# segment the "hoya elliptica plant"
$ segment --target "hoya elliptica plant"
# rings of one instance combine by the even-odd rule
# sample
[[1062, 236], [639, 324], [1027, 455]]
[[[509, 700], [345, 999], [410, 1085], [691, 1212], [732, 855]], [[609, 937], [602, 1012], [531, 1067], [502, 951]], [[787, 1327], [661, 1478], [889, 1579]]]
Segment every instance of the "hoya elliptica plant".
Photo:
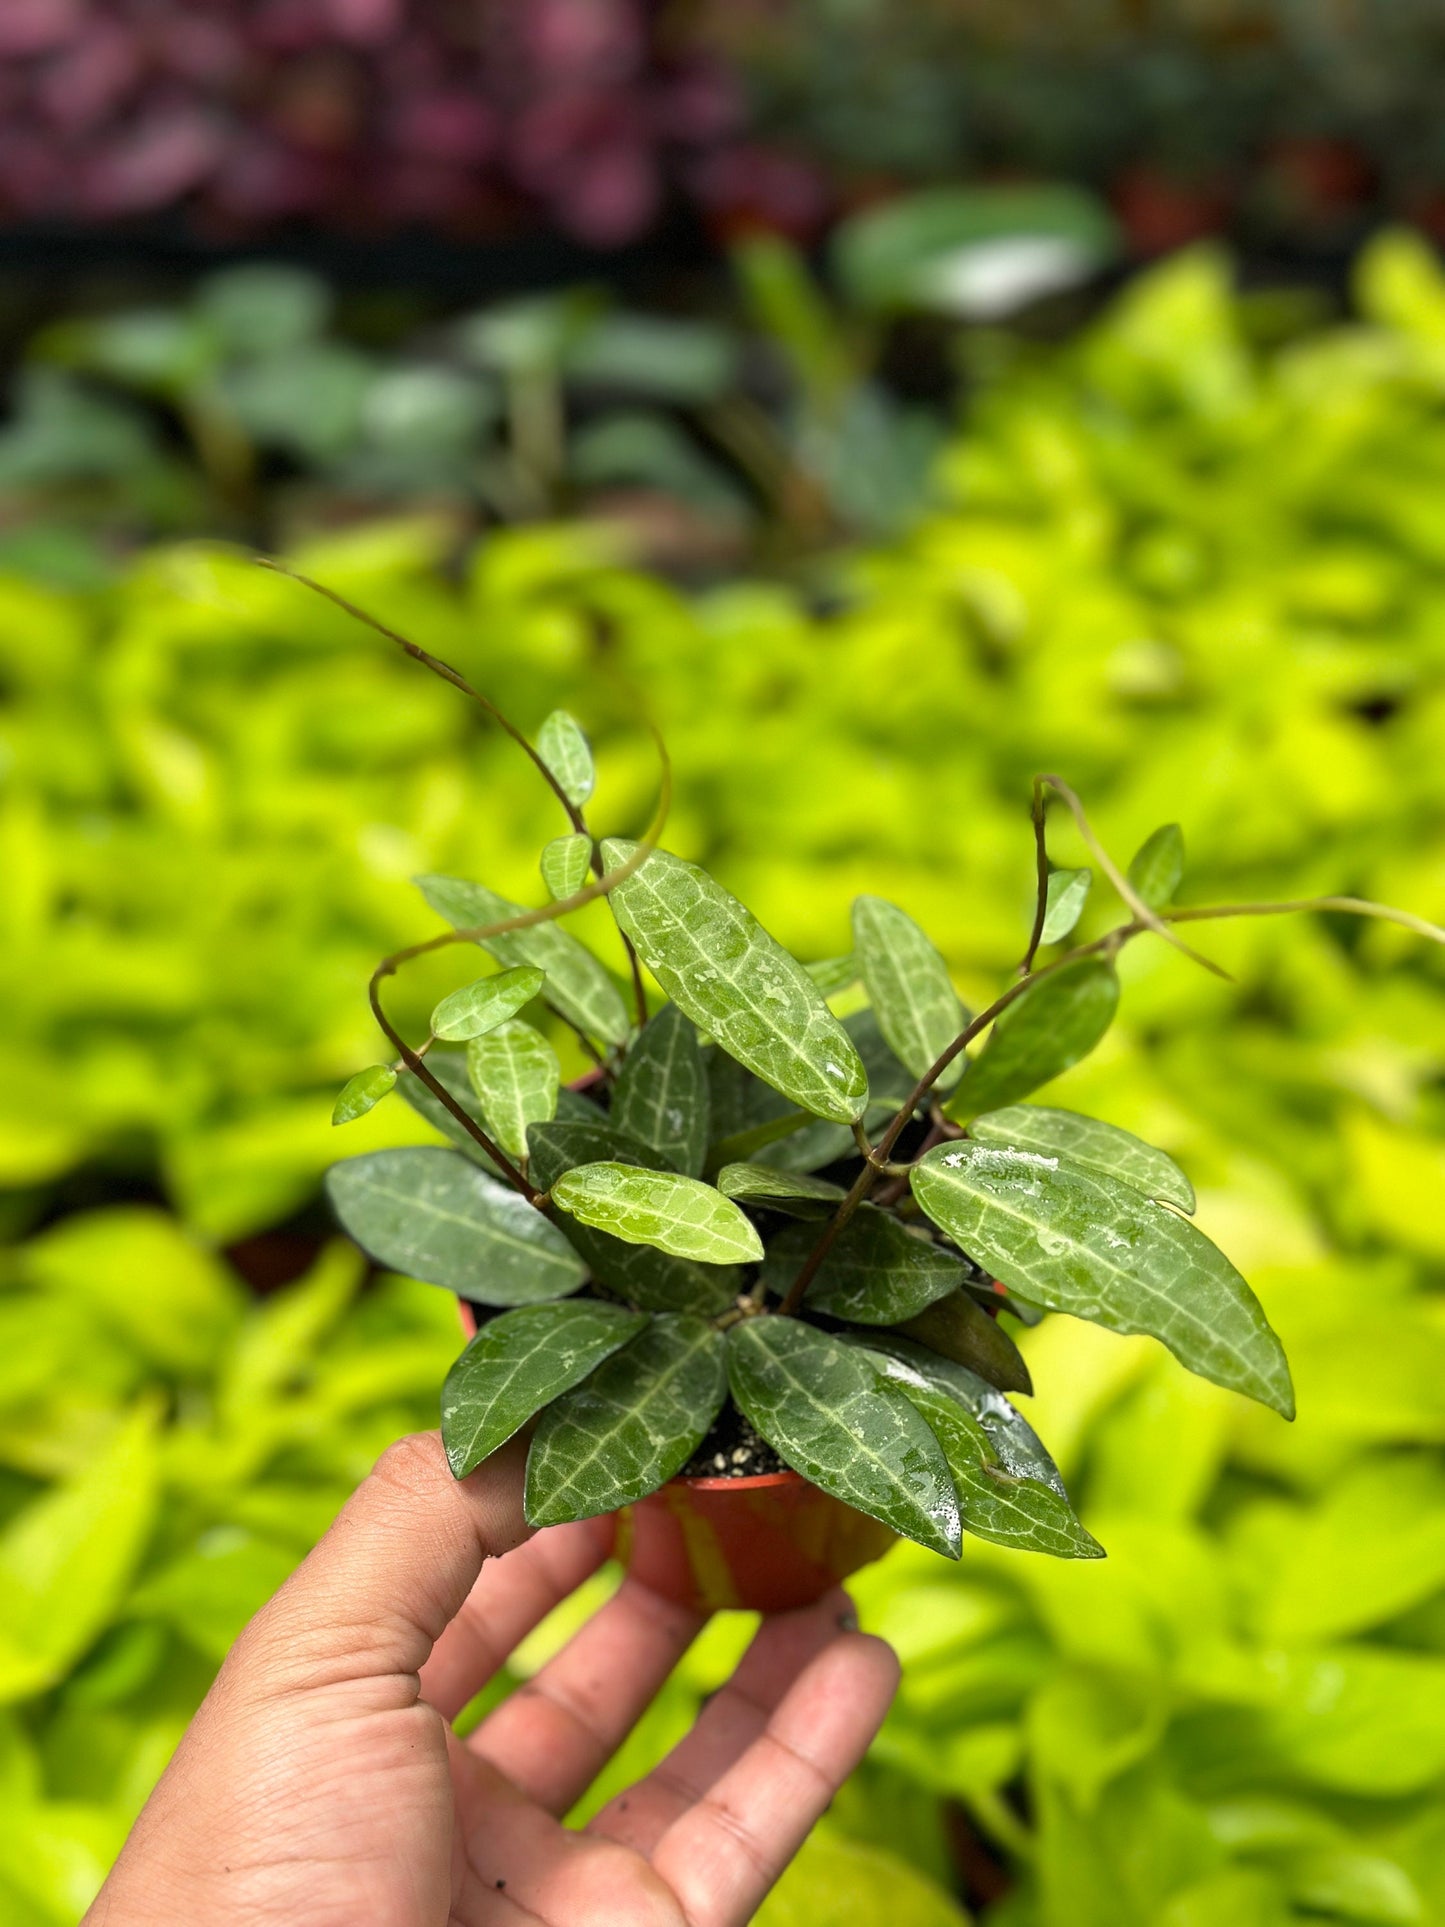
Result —
[[[524, 1507], [535, 1526], [604, 1514], [641, 1499], [681, 1472], [732, 1402], [783, 1461], [826, 1492], [937, 1552], [957, 1557], [965, 1533], [1061, 1557], [1098, 1557], [1044, 1446], [1007, 1395], [1030, 1392], [1027, 1367], [998, 1313], [1029, 1323], [1058, 1312], [1161, 1341], [1185, 1368], [1292, 1417], [1289, 1365], [1257, 1298], [1228, 1258], [1194, 1225], [1191, 1183], [1171, 1158], [1114, 1125], [1025, 1100], [1091, 1050], [1115, 1016], [1118, 951], [1146, 931], [1182, 947], [1179, 922], [1323, 906], [1391, 917], [1444, 942], [1445, 934], [1407, 915], [1349, 899], [1174, 909], [1184, 850], [1176, 825], [1151, 836], [1124, 874], [1110, 861], [1067, 783], [1049, 776], [1035, 782], [1036, 911], [1019, 972], [977, 1016], [964, 1011], [939, 951], [904, 909], [876, 896], [854, 902], [850, 954], [809, 965], [797, 961], [707, 872], [652, 843], [594, 838], [586, 812], [595, 785], [591, 751], [577, 722], [558, 711], [530, 744], [502, 718], [553, 790], [570, 826], [538, 859], [552, 902], [529, 911], [478, 882], [432, 875], [419, 888], [451, 930], [383, 961], [371, 981], [372, 1009], [398, 1056], [353, 1077], [336, 1104], [345, 1123], [396, 1089], [451, 1141], [357, 1156], [332, 1167], [328, 1190], [340, 1223], [382, 1265], [451, 1290], [478, 1309], [479, 1329], [446, 1377], [442, 1437], [458, 1478], [529, 1426]], [[408, 958], [448, 943], [476, 943], [493, 967], [437, 1005], [425, 1040], [408, 1045], [384, 1014], [380, 986]], [[1126, 915], [1104, 935], [1070, 946], [1094, 873], [1050, 864], [1043, 807], [1050, 789], [1065, 800]], [[621, 937], [615, 969], [560, 926], [563, 915], [604, 895]], [[583, 1088], [563, 1086], [547, 1023], [571, 1029], [597, 1066]]]

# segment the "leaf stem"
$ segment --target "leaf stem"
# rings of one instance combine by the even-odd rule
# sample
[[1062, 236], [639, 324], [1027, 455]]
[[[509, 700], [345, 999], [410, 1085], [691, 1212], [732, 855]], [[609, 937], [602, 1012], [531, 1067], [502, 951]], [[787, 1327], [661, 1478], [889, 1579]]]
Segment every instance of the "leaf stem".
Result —
[[1045, 828], [1046, 797], [1043, 779], [1036, 776], [1033, 780], [1031, 815], [1034, 830], [1036, 861], [1036, 903], [1034, 919], [1026, 951], [1019, 967], [1019, 975], [1026, 978], [1032, 971], [1034, 960], [1041, 942], [1046, 921], [1049, 873]]

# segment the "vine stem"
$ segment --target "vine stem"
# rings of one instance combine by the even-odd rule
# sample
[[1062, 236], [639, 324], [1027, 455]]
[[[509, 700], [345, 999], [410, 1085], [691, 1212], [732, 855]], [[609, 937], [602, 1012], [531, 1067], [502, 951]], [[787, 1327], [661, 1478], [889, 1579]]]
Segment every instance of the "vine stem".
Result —
[[1043, 778], [1034, 777], [1031, 814], [1035, 838], [1036, 866], [1036, 903], [1034, 919], [1027, 947], [1019, 968], [1019, 975], [1026, 978], [1031, 972], [1042, 939], [1047, 913], [1049, 870], [1045, 830], [1046, 798]]

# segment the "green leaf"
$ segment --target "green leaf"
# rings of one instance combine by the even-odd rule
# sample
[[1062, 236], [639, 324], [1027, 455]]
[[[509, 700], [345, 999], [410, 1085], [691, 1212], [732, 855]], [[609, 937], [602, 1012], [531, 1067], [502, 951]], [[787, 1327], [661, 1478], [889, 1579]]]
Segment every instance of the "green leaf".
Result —
[[564, 1304], [528, 1306], [487, 1321], [453, 1364], [441, 1392], [441, 1431], [449, 1463], [456, 1478], [465, 1477], [543, 1407], [574, 1386], [645, 1327], [646, 1316], [598, 1301], [574, 1301]]
[[900, 1323], [900, 1331], [942, 1356], [970, 1369], [1000, 1390], [1031, 1394], [1033, 1387], [1028, 1367], [1010, 1335], [966, 1292], [958, 1289]]
[[1092, 869], [1087, 868], [1054, 870], [1048, 877], [1046, 889], [1046, 909], [1040, 942], [1045, 945], [1060, 941], [1074, 930], [1083, 912], [1093, 881]]
[[1102, 1557], [1102, 1549], [1077, 1520], [1054, 1463], [1028, 1423], [997, 1390], [966, 1368], [937, 1357], [917, 1344], [889, 1333], [850, 1335], [847, 1342], [866, 1348], [877, 1369], [895, 1383], [928, 1421], [942, 1447], [956, 1485], [964, 1529], [1000, 1545], [1067, 1558]]
[[912, 1173], [912, 1191], [925, 1212], [971, 1256], [1026, 1298], [1049, 1309], [1068, 1312], [1122, 1333], [1146, 1333], [1159, 1339], [1188, 1369], [1293, 1417], [1293, 1392], [1282, 1346], [1246, 1282], [1220, 1250], [1186, 1219], [1111, 1179], [1040, 1153], [958, 1142], [928, 1151]]
[[[865, 988], [884, 1039], [899, 1061], [918, 1079], [960, 1032], [967, 1020], [943, 958], [919, 926], [903, 911], [883, 898], [864, 895], [854, 900], [852, 918], [855, 949]], [[949, 1089], [963, 1071], [958, 1059], [939, 1081], [939, 1089]]]
[[575, 833], [555, 838], [544, 847], [540, 860], [541, 875], [553, 901], [561, 901], [575, 894], [584, 887], [589, 873], [592, 851], [592, 841], [586, 834]]
[[484, 1035], [471, 1038], [467, 1052], [467, 1069], [492, 1135], [510, 1156], [525, 1160], [528, 1155], [528, 1128], [534, 1124], [548, 1121], [555, 1115], [561, 1067], [554, 1049], [542, 1034], [521, 1020], [510, 1019]]
[[[816, 1116], [847, 1125], [862, 1115], [867, 1099], [867, 1076], [853, 1044], [804, 969], [766, 931], [748, 911], [700, 868], [659, 849], [610, 893], [608, 900], [641, 959], [674, 1003], [731, 1055], [799, 1107]], [[607, 868], [617, 868], [636, 852], [637, 844], [610, 838], [603, 848]]]
[[827, 1823], [812, 1833], [754, 1917], [754, 1927], [864, 1927], [864, 1923], [886, 1921], [889, 1927], [969, 1927], [969, 1917], [944, 1889], [912, 1863], [910, 1856], [841, 1833]]
[[767, 1316], [740, 1321], [728, 1334], [728, 1371], [733, 1398], [753, 1425], [793, 1469], [833, 1496], [935, 1551], [956, 1558], [961, 1543], [957, 1497], [940, 1444], [916, 1409], [886, 1384], [864, 1355], [839, 1338], [790, 1318]]
[[[495, 1177], [501, 1177], [500, 1169], [422, 1080], [409, 1071], [403, 1071], [398, 1078], [398, 1092], [414, 1110], [472, 1160]], [[482, 1129], [486, 1129], [485, 1119], [468, 1075], [465, 1052], [443, 1048], [435, 1048], [427, 1054], [425, 1062], [432, 1075]]]
[[946, 1108], [949, 1117], [963, 1119], [1010, 1105], [1061, 1074], [1093, 1049], [1112, 1021], [1118, 1003], [1118, 979], [1112, 964], [1100, 958], [1084, 958], [1040, 979], [1000, 1016], [984, 1049], [970, 1064], [965, 1077]]
[[[961, 1261], [924, 1236], [916, 1236], [895, 1217], [865, 1203], [842, 1228], [808, 1287], [807, 1308], [864, 1324], [894, 1325], [957, 1288], [965, 1272]], [[817, 1241], [818, 1228], [805, 1224], [787, 1227], [767, 1247], [762, 1277], [769, 1290], [783, 1297]]]
[[480, 1303], [502, 1306], [528, 1304], [571, 1294], [584, 1280], [585, 1268], [560, 1231], [520, 1195], [450, 1149], [411, 1146], [350, 1159], [332, 1167], [325, 1184], [340, 1225], [379, 1263], [410, 1277], [443, 1286]]
[[[630, 1302], [654, 1311], [692, 1311], [711, 1316], [728, 1309], [739, 1293], [740, 1279], [735, 1267], [695, 1263], [645, 1245], [630, 1244], [569, 1218], [562, 1227], [599, 1284]], [[599, 1112], [595, 1122], [581, 1123], [560, 1120], [532, 1127], [532, 1171], [534, 1181], [549, 1190], [567, 1169], [609, 1159], [657, 1171], [666, 1168], [661, 1154], [612, 1130]]]
[[804, 969], [825, 998], [831, 998], [850, 988], [858, 981], [859, 969], [857, 956], [851, 952], [844, 955], [813, 961], [804, 965]]
[[1136, 893], [1151, 910], [1160, 910], [1172, 901], [1183, 875], [1185, 855], [1182, 831], [1178, 823], [1169, 823], [1154, 831], [1134, 855], [1128, 869], [1128, 879]]
[[375, 1065], [357, 1073], [343, 1087], [336, 1100], [332, 1115], [332, 1126], [345, 1124], [366, 1114], [396, 1086], [397, 1074], [389, 1065]]
[[579, 724], [568, 712], [559, 709], [548, 715], [539, 729], [536, 744], [538, 753], [572, 804], [579, 809], [591, 798], [595, 785], [595, 768], [589, 743]]
[[1056, 1156], [1124, 1182], [1145, 1195], [1192, 1214], [1197, 1200], [1188, 1177], [1169, 1156], [1118, 1127], [1072, 1112], [1039, 1106], [1011, 1106], [974, 1119], [968, 1128], [971, 1139]]
[[565, 1173], [551, 1189], [557, 1206], [585, 1224], [632, 1243], [649, 1245], [671, 1254], [705, 1263], [722, 1264], [760, 1259], [763, 1247], [756, 1231], [740, 1209], [712, 1187], [698, 1180], [672, 1173], [645, 1171], [621, 1162], [607, 1161], [579, 1166]]
[[[628, 1012], [619, 991], [604, 968], [583, 945], [556, 923], [542, 923], [486, 940], [480, 946], [507, 968], [531, 964], [546, 973], [546, 1001], [587, 1035], [604, 1043], [624, 1044], [631, 1028]], [[428, 905], [459, 930], [487, 926], [524, 913], [524, 908], [472, 881], [429, 875], [416, 880]]]
[[534, 966], [524, 966], [474, 981], [444, 998], [433, 1011], [430, 1026], [433, 1033], [445, 1041], [464, 1041], [478, 1037], [502, 1024], [539, 993], [545, 980], [543, 972]]
[[526, 1467], [525, 1515], [537, 1527], [610, 1513], [653, 1492], [682, 1468], [713, 1424], [727, 1394], [726, 1346], [722, 1335], [697, 1315], [660, 1316], [585, 1382], [547, 1408], [532, 1441]]
[[727, 1165], [718, 1173], [717, 1186], [724, 1195], [739, 1203], [774, 1209], [805, 1218], [830, 1217], [845, 1195], [841, 1187], [807, 1174], [791, 1172], [756, 1163], [736, 1162]]
[[612, 1095], [609, 1115], [618, 1129], [658, 1150], [676, 1170], [695, 1177], [703, 1171], [709, 1135], [710, 1101], [706, 1066], [694, 1026], [675, 1005], [668, 1004], [651, 1017], [629, 1049]]

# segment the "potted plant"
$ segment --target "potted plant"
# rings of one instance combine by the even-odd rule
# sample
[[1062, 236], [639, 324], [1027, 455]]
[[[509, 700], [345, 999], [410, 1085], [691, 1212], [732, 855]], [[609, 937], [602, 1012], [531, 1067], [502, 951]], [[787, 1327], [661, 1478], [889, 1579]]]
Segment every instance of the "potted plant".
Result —
[[[876, 896], [857, 899], [849, 955], [801, 964], [703, 869], [657, 847], [657, 828], [639, 841], [595, 839], [587, 817], [594, 767], [582, 729], [559, 711], [531, 743], [499, 716], [555, 793], [569, 826], [539, 857], [551, 903], [528, 911], [472, 880], [421, 878], [423, 896], [452, 928], [379, 964], [370, 1001], [396, 1056], [353, 1077], [335, 1107], [342, 1123], [398, 1090], [452, 1141], [356, 1156], [332, 1167], [327, 1188], [340, 1223], [378, 1263], [456, 1292], [470, 1339], [445, 1380], [440, 1425], [453, 1472], [464, 1477], [517, 1432], [529, 1432], [524, 1506], [535, 1526], [617, 1513], [620, 1554], [649, 1585], [698, 1605], [780, 1609], [806, 1602], [902, 1536], [955, 1558], [966, 1534], [1064, 1558], [1099, 1557], [1044, 1446], [1007, 1395], [1031, 1390], [1027, 1366], [997, 1313], [1031, 1324], [1053, 1312], [1160, 1339], [1184, 1367], [1292, 1417], [1293, 1390], [1282, 1346], [1245, 1279], [1192, 1221], [1193, 1189], [1171, 1157], [1106, 1122], [1025, 1100], [1096, 1045], [1117, 1009], [1117, 952], [1145, 932], [1184, 948], [1181, 923], [1315, 906], [1389, 917], [1444, 942], [1445, 934], [1403, 913], [1341, 897], [1292, 904], [1173, 907], [1184, 864], [1179, 829], [1161, 828], [1123, 871], [1100, 845], [1074, 792], [1054, 775], [1034, 783], [1036, 909], [1018, 972], [983, 1011], [966, 1013], [934, 944], [903, 909]], [[412, 957], [450, 943], [477, 943], [494, 968], [440, 1001], [423, 1042], [408, 1044], [385, 1014], [381, 986]], [[1044, 812], [1050, 793], [1066, 803], [1125, 915], [1100, 937], [1071, 942], [1095, 873], [1050, 864]], [[619, 930], [616, 971], [560, 926], [563, 915], [604, 896]], [[578, 1035], [596, 1068], [564, 1086], [542, 1012]], [[409, 652], [467, 691], [460, 677], [406, 642]]]

